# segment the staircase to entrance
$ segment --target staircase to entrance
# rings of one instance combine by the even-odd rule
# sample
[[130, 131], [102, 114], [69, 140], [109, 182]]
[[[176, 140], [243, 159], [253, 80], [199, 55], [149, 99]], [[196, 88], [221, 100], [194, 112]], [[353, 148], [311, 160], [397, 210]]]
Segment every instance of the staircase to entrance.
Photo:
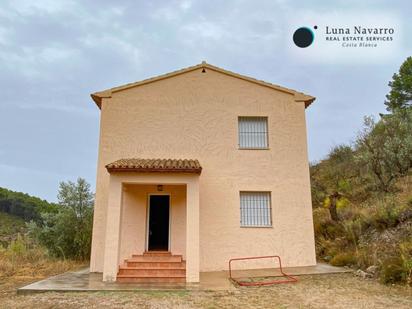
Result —
[[126, 259], [123, 265], [120, 266], [117, 276], [117, 282], [144, 283], [182, 283], [186, 282], [186, 262], [183, 260], [182, 255], [172, 255], [171, 252], [163, 251], [147, 251], [140, 255], [134, 254], [130, 259]]

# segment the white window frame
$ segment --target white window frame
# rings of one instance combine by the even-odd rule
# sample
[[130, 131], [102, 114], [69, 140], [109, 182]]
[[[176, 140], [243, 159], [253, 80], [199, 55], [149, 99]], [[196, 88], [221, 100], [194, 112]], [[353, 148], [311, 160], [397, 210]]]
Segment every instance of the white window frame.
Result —
[[[245, 228], [256, 228], [254, 227], [263, 228], [271, 228], [273, 223], [272, 216], [272, 210], [271, 191], [239, 191], [239, 200], [240, 222], [240, 227]], [[253, 200], [249, 200], [249, 205], [243, 205], [244, 199], [241, 197], [248, 194], [252, 195], [255, 194], [263, 194], [267, 195], [266, 200], [268, 204], [262, 208], [262, 204], [258, 204], [264, 200], [259, 201]], [[246, 217], [248, 222], [245, 222]]]
[[[269, 148], [269, 124], [268, 117], [266, 116], [238, 116], [238, 148], [241, 150], [268, 150]], [[265, 144], [266, 145], [260, 146], [256, 146], [250, 145], [258, 142], [252, 142], [253, 136], [249, 137], [249, 145], [242, 145], [242, 140], [246, 139], [242, 135], [242, 133], [245, 134], [253, 134], [253, 132], [245, 132], [241, 132], [241, 124], [242, 120], [248, 120], [246, 119], [253, 120], [260, 120], [264, 121], [265, 127], [265, 132], [254, 132], [257, 134], [261, 133], [266, 135], [264, 140]]]

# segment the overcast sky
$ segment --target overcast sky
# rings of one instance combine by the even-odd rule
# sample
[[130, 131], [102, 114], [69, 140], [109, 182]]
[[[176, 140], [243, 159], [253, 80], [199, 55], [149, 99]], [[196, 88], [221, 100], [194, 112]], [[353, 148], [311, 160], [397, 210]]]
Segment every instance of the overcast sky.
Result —
[[[353, 141], [365, 115], [376, 115], [384, 110], [384, 97], [388, 90], [387, 83], [403, 61], [412, 52], [410, 14], [412, 6], [408, 1], [216, 1], [150, 1], [26, 0], [2, 0], [0, 6], [0, 186], [55, 201], [59, 182], [84, 177], [94, 189], [98, 146], [99, 111], [88, 95], [93, 92], [157, 75], [199, 63], [203, 60], [226, 69], [301, 91], [316, 96], [317, 100], [307, 111], [307, 119], [310, 161], [318, 160], [324, 157], [332, 146]], [[341, 18], [363, 21], [363, 13], [380, 21], [383, 15], [395, 23], [397, 33], [402, 33], [394, 50], [381, 57], [357, 57], [342, 50], [334, 53], [305, 56], [292, 43], [290, 31], [310, 21], [316, 23]]]

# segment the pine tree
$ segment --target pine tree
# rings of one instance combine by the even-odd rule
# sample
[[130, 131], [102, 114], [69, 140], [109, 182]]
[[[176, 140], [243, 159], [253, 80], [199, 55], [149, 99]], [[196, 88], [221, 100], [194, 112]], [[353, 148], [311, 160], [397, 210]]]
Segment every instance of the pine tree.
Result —
[[386, 97], [385, 105], [387, 106], [387, 110], [391, 112], [400, 109], [406, 108], [412, 106], [412, 57], [408, 57], [401, 66], [399, 70], [399, 73], [395, 73], [392, 78], [388, 85], [391, 87], [390, 93]]

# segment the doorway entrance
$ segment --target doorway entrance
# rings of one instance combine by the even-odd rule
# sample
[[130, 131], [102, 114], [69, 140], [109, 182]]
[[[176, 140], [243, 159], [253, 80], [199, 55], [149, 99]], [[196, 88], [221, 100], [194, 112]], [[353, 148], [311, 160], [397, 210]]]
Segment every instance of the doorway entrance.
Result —
[[169, 247], [169, 232], [170, 204], [170, 195], [150, 195], [149, 198], [148, 225], [148, 251], [168, 251]]

